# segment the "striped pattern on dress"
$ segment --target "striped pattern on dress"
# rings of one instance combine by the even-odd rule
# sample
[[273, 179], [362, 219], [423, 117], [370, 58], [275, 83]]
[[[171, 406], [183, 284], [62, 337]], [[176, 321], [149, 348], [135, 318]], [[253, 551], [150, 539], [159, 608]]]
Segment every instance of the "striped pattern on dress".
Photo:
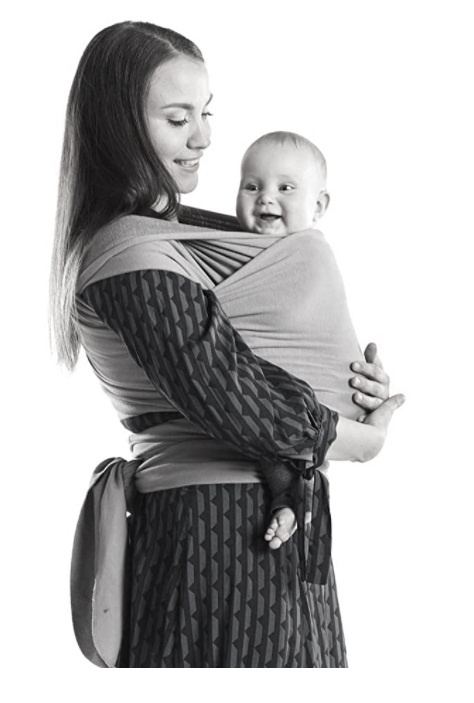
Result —
[[278, 550], [270, 551], [263, 537], [268, 518], [270, 496], [263, 484], [223, 484], [182, 487], [138, 496], [132, 532], [132, 571], [129, 646], [123, 651], [120, 668], [345, 668], [347, 664], [342, 625], [332, 564], [326, 586], [301, 582], [296, 534]]

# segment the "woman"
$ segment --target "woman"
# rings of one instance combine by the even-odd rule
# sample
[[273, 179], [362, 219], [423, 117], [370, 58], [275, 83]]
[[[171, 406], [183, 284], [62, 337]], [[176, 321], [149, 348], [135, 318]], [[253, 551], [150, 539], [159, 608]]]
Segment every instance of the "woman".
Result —
[[[98, 666], [140, 668], [181, 667], [346, 667], [345, 648], [330, 555], [330, 530], [326, 478], [317, 469], [326, 457], [364, 461], [380, 451], [391, 415], [403, 398], [388, 398], [388, 379], [375, 362], [361, 368], [362, 406], [367, 410], [381, 405], [361, 423], [351, 423], [318, 403], [310, 386], [270, 361], [256, 357], [232, 322], [249, 315], [259, 261], [271, 261], [275, 239], [236, 232], [216, 235], [209, 228], [236, 229], [234, 219], [181, 210], [177, 195], [195, 189], [200, 158], [210, 142], [208, 74], [197, 46], [176, 33], [149, 24], [125, 22], [101, 31], [86, 48], [74, 80], [68, 106], [52, 279], [53, 320], [60, 360], [73, 369], [81, 344], [125, 427], [132, 431], [133, 461], [109, 460], [97, 467], [76, 533], [72, 577], [72, 597], [76, 634], [83, 652]], [[312, 535], [315, 548], [306, 552], [302, 539], [289, 541], [275, 554], [268, 551], [262, 539], [268, 501], [257, 467], [260, 460], [284, 459], [301, 478], [300, 485], [312, 488]], [[133, 512], [129, 551], [125, 516], [127, 507]], [[182, 224], [198, 216], [205, 229]], [[239, 298], [240, 312], [227, 313]]]

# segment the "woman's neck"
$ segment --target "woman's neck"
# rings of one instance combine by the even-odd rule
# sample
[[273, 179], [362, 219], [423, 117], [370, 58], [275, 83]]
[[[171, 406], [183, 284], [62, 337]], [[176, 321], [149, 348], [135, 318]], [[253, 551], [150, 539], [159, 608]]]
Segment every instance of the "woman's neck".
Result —
[[[151, 206], [150, 211], [151, 209], [150, 216], [154, 212], [156, 212], [156, 216], [160, 218], [160, 212], [164, 211], [166, 207], [167, 199], [163, 197], [161, 197]], [[177, 214], [166, 218], [169, 221], [178, 222]]]

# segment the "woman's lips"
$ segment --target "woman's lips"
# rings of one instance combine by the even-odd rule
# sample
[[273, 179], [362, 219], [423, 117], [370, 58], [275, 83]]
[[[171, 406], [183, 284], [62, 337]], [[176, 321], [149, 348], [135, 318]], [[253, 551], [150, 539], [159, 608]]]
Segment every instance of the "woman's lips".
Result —
[[199, 166], [199, 158], [195, 158], [197, 159], [193, 159], [183, 160], [175, 159], [175, 163], [179, 165], [181, 167], [189, 171], [194, 171], [195, 169], [196, 171]]

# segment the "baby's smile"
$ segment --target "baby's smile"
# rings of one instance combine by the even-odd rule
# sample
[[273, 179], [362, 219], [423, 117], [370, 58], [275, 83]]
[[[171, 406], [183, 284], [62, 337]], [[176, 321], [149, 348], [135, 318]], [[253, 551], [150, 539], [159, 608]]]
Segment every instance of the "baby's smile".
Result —
[[264, 221], [268, 221], [272, 222], [278, 219], [281, 219], [281, 215], [279, 215], [271, 213], [261, 213], [256, 216], [260, 218], [260, 219]]
[[244, 230], [267, 235], [283, 236], [295, 232], [313, 228], [315, 224], [327, 206], [325, 172], [317, 148], [310, 144], [300, 147], [290, 139], [282, 142], [259, 140], [249, 147], [243, 158], [241, 169], [241, 177], [237, 199], [237, 217]]

